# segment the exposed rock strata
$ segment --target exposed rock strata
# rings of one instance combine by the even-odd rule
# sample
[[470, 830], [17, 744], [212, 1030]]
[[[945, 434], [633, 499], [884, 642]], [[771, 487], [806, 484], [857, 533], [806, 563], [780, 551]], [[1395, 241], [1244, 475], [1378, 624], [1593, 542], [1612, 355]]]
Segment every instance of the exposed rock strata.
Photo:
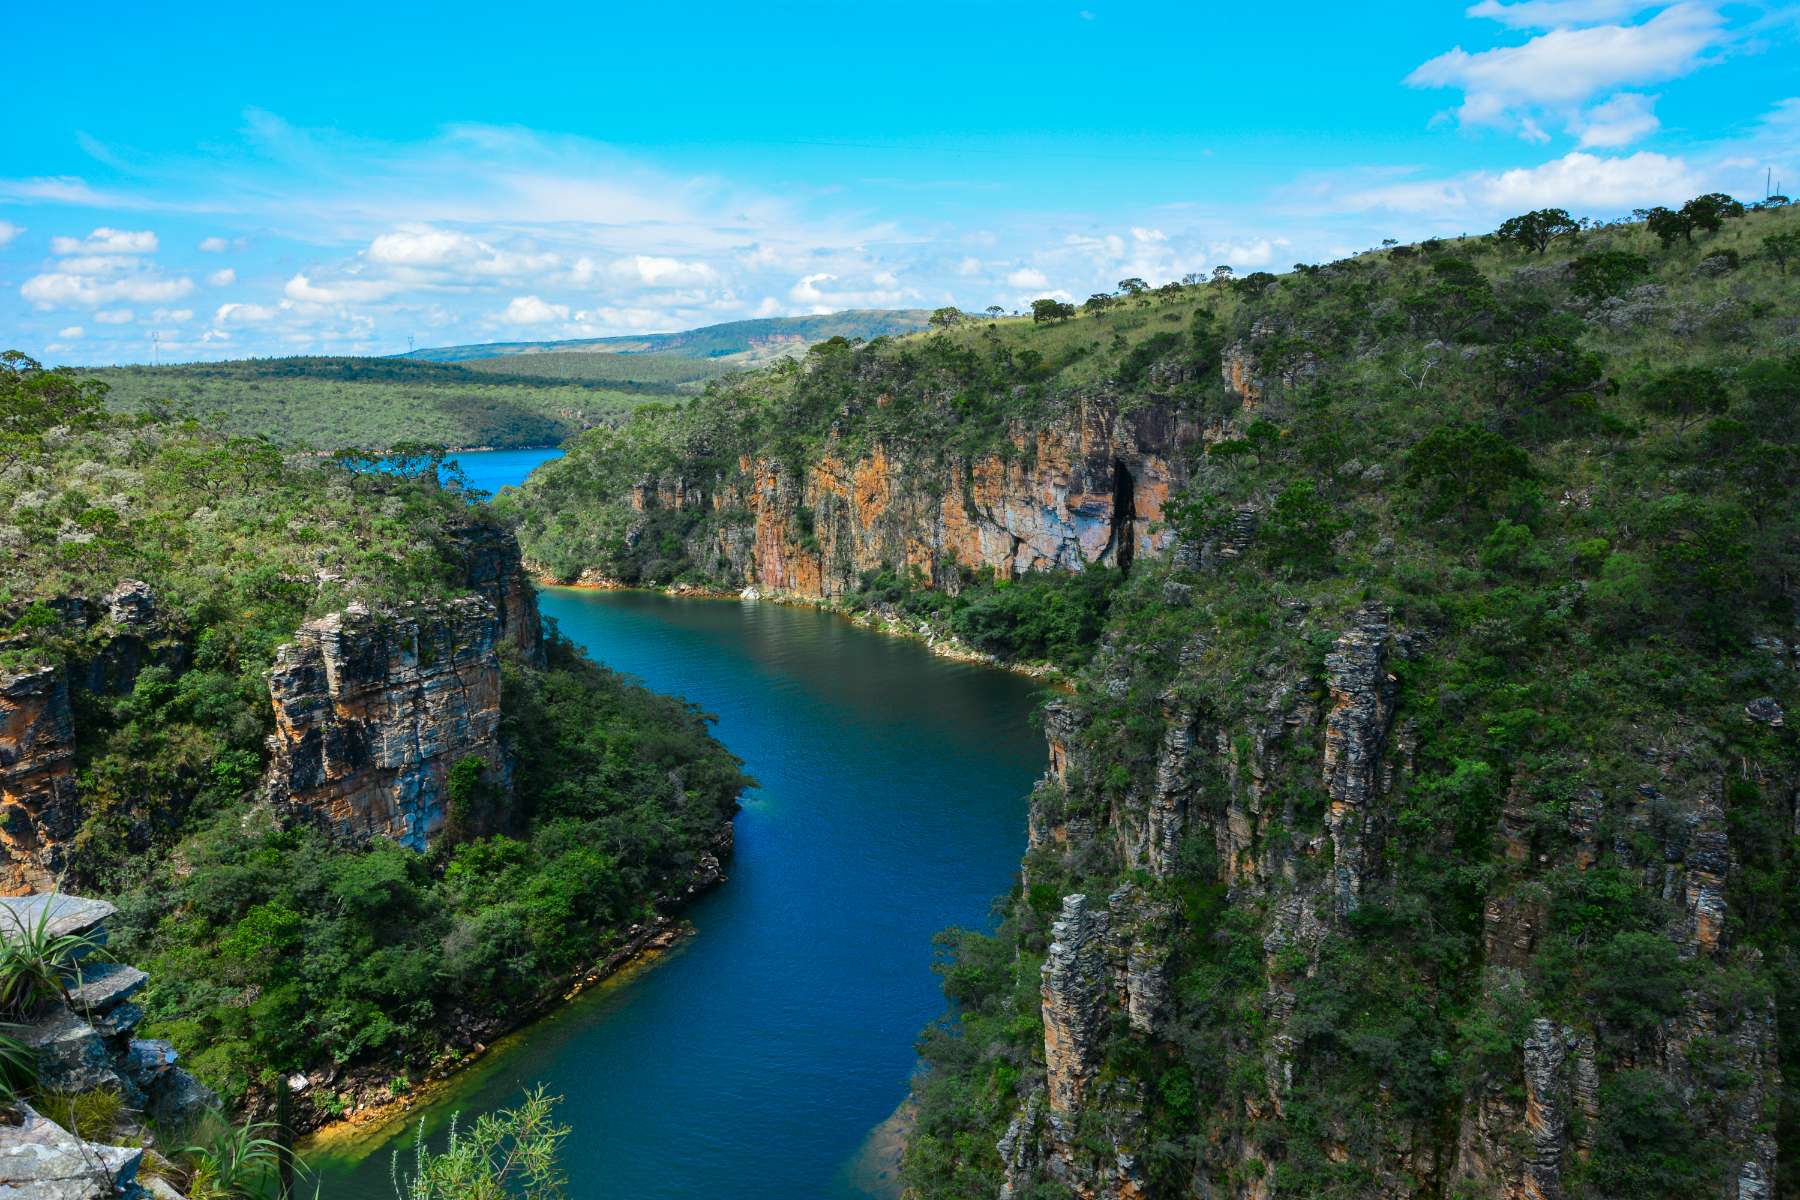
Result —
[[471, 597], [439, 605], [411, 606], [394, 614], [376, 614], [358, 606], [305, 624], [295, 641], [281, 648], [269, 680], [277, 720], [265, 790], [278, 805], [316, 817], [347, 838], [387, 836], [420, 850], [444, 823], [448, 809], [447, 775], [456, 764], [470, 757], [484, 762], [489, 781], [505, 787], [508, 774], [498, 738], [500, 715], [500, 613], [485, 599]]

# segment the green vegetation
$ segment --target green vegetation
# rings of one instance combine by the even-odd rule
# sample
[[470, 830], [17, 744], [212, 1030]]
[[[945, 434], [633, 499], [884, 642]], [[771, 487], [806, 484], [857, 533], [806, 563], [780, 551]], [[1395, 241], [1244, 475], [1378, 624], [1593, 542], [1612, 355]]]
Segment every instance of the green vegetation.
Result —
[[[264, 674], [301, 622], [358, 601], [375, 608], [466, 593], [467, 544], [491, 518], [439, 479], [435, 452], [323, 458], [152, 416], [107, 415], [101, 385], [9, 353], [0, 365], [0, 431], [13, 461], [0, 477], [3, 669], [58, 663], [70, 669], [77, 736], [79, 826], [67, 843], [70, 889], [103, 893], [119, 903], [111, 950], [150, 972], [147, 1033], [171, 1038], [200, 1076], [232, 1098], [322, 1062], [389, 1073], [420, 1068], [448, 1051], [459, 1029], [504, 1027], [557, 994], [561, 980], [601, 959], [691, 880], [745, 786], [739, 763], [710, 737], [706, 716], [596, 666], [551, 631], [545, 667], [503, 663], [500, 738], [511, 759], [517, 803], [500, 807], [467, 772], [451, 771], [453, 822], [428, 855], [382, 841], [357, 848], [281, 819], [257, 801], [273, 716]], [[148, 582], [158, 613], [134, 678], [116, 689], [104, 668], [111, 627], [80, 615], [124, 578]], [[16, 1013], [40, 1001], [76, 948], [31, 936], [11, 941], [0, 964], [0, 1002]]]
[[[1800, 995], [1800, 901], [1790, 803], [1800, 763], [1792, 737], [1745, 710], [1761, 696], [1795, 712], [1791, 649], [1800, 531], [1792, 495], [1800, 473], [1800, 320], [1782, 258], [1800, 211], [1744, 212], [1703, 196], [1672, 238], [1653, 224], [1586, 225], [1536, 213], [1510, 235], [1398, 247], [1289, 274], [1151, 288], [1143, 282], [1045, 321], [944, 318], [920, 338], [815, 345], [802, 366], [712, 385], [704, 399], [587, 435], [516, 504], [534, 552], [559, 569], [589, 564], [645, 581], [710, 577], [711, 510], [634, 512], [621, 501], [644, 475], [729, 476], [741, 454], [779, 461], [790, 484], [831, 454], [847, 461], [878, 440], [930, 463], [1009, 447], [1007, 431], [1058, 418], [1080, 387], [1117, 387], [1125, 408], [1156, 402], [1233, 429], [1193, 458], [1191, 486], [1167, 510], [1182, 545], [1216, 547], [1244, 511], [1257, 519], [1246, 551], [1139, 562], [1127, 579], [999, 581], [972, 575], [937, 593], [894, 566], [863, 575], [849, 607], [935, 622], [1004, 653], [1082, 663], [1070, 703], [1082, 723], [1067, 785], [1047, 783], [1035, 801], [1045, 822], [1085, 816], [1104, 831], [1091, 847], [1044, 842], [995, 934], [946, 934], [940, 968], [952, 1013], [928, 1032], [905, 1181], [920, 1198], [993, 1196], [1003, 1173], [996, 1142], [1044, 1073], [1038, 974], [1061, 895], [1138, 885], [1173, 908], [1171, 1011], [1154, 1038], [1108, 1026], [1096, 1101], [1074, 1135], [1077, 1158], [1100, 1166], [1129, 1149], [1156, 1197], [1259, 1172], [1279, 1195], [1392, 1195], [1397, 1145], [1445, 1147], [1478, 1094], [1522, 1104], [1521, 1047], [1534, 1017], [1592, 1032], [1602, 1092], [1590, 1157], [1567, 1164], [1569, 1196], [1690, 1195], [1716, 1189], [1727, 1165], [1701, 1129], [1723, 1129], [1748, 1104], [1790, 1157], [1800, 1149], [1800, 1107], [1732, 1056], [1732, 1039], [1770, 1038], [1768, 998]], [[1279, 898], [1314, 894], [1331, 867], [1316, 718], [1281, 726], [1296, 704], [1321, 704], [1326, 653], [1373, 606], [1405, 634], [1391, 660], [1399, 713], [1380, 873], [1352, 917], [1307, 946], [1269, 941]], [[1204, 713], [1200, 744], [1231, 743], [1238, 773], [1270, 738], [1248, 853], [1262, 867], [1218, 862], [1214, 831], [1250, 780], [1206, 775], [1176, 868], [1160, 878], [1132, 869], [1105, 816], [1154, 793], [1168, 704]], [[1664, 861], [1698, 828], [1730, 838], [1728, 947], [1701, 950], [1682, 896], [1662, 892]], [[1237, 414], [1215, 379], [1220, 346], [1246, 351], [1266, 389], [1254, 414]], [[1489, 962], [1490, 913], [1540, 913], [1517, 963]], [[1278, 1113], [1269, 1104], [1273, 992], [1294, 997], [1280, 1032], [1295, 1068]], [[1800, 1055], [1781, 1009], [1783, 1075], [1800, 1078]], [[1660, 1047], [1693, 1036], [1678, 1067]], [[1444, 1174], [1417, 1187], [1452, 1195]]]
[[526, 1200], [556, 1200], [565, 1194], [565, 1179], [557, 1164], [558, 1149], [570, 1131], [553, 1120], [556, 1098], [547, 1097], [541, 1087], [527, 1092], [519, 1107], [484, 1115], [467, 1131], [459, 1129], [453, 1118], [447, 1145], [440, 1154], [428, 1151], [421, 1124], [413, 1172], [400, 1181], [396, 1151], [395, 1167], [397, 1200], [504, 1200], [508, 1197], [522, 1197]]
[[281, 446], [332, 449], [347, 445], [389, 447], [401, 442], [428, 442], [451, 447], [525, 447], [554, 445], [589, 425], [620, 420], [639, 404], [682, 394], [677, 383], [648, 379], [499, 371], [393, 358], [288, 358], [156, 367], [138, 366], [83, 370], [82, 376], [107, 384], [109, 405], [122, 413], [196, 416], [232, 435], [268, 438]]

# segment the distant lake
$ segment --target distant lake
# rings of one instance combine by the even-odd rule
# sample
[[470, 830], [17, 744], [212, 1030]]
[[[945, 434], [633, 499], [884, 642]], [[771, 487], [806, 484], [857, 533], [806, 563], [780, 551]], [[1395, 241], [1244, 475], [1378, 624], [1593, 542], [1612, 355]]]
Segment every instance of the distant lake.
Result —
[[474, 488], [491, 495], [504, 486], [520, 484], [530, 472], [543, 463], [562, 456], [561, 448], [535, 448], [531, 449], [507, 449], [463, 452], [451, 456], [449, 461], [460, 466]]

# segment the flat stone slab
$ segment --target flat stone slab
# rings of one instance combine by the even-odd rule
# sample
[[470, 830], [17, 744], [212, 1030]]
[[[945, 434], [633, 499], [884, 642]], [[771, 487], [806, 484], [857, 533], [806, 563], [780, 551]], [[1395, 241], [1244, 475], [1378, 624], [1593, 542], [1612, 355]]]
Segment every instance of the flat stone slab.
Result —
[[54, 936], [90, 934], [116, 913], [116, 907], [107, 901], [50, 893], [36, 893], [20, 897], [0, 897], [0, 937], [11, 941], [19, 931], [35, 929], [48, 909], [48, 930]]
[[19, 1041], [35, 1053], [39, 1085], [50, 1090], [79, 1091], [117, 1085], [121, 1082], [101, 1036], [89, 1023], [67, 1009], [58, 1010], [22, 1030], [18, 1034]]
[[144, 1152], [140, 1149], [87, 1143], [22, 1103], [13, 1106], [18, 1121], [0, 1120], [0, 1200], [108, 1200], [133, 1182]]
[[82, 964], [79, 986], [71, 986], [69, 990], [70, 1005], [78, 1012], [93, 1015], [108, 1013], [138, 993], [146, 985], [148, 977], [145, 972], [129, 965], [112, 962]]

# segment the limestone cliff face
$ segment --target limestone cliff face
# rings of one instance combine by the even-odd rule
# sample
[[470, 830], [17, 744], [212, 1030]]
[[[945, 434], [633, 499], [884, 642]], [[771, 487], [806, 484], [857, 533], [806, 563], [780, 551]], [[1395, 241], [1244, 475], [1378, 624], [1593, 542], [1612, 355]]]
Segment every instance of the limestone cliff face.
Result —
[[[1335, 617], [1318, 675], [1269, 669], [1248, 680], [1236, 716], [1226, 719], [1191, 700], [1181, 680], [1208, 652], [1204, 634], [1181, 651], [1175, 684], [1158, 701], [1154, 764], [1123, 797], [1087, 767], [1095, 755], [1089, 707], [1106, 701], [1059, 697], [1045, 708], [1051, 767], [1033, 795], [1026, 876], [1124, 880], [1066, 896], [1042, 970], [1043, 1076], [1020, 1089], [1023, 1102], [996, 1148], [1009, 1197], [1050, 1181], [1087, 1200], [1120, 1200], [1153, 1195], [1263, 1200], [1283, 1193], [1278, 1185], [1283, 1122], [1298, 1118], [1297, 1098], [1321, 1063], [1319, 1016], [1307, 1006], [1333, 970], [1328, 948], [1359, 937], [1358, 915], [1391, 892], [1395, 867], [1387, 850], [1406, 798], [1415, 740], [1401, 677], [1427, 641], [1376, 606]], [[1756, 951], [1733, 943], [1734, 855], [1719, 795], [1727, 781], [1696, 787], [1665, 762], [1670, 792], [1647, 785], [1622, 796], [1591, 789], [1558, 811], [1566, 828], [1551, 831], [1517, 794], [1500, 804], [1493, 836], [1509, 871], [1488, 886], [1477, 990], [1483, 996], [1529, 996], [1523, 971], [1548, 922], [1547, 881], [1588, 872], [1616, 872], [1671, 915], [1663, 935], [1694, 971], [1677, 1009], [1647, 1032], [1625, 1029], [1598, 1012], [1527, 1010], [1509, 1053], [1473, 1077], [1445, 1116], [1407, 1118], [1381, 1088], [1371, 1101], [1378, 1127], [1311, 1127], [1305, 1135], [1366, 1182], [1344, 1194], [1463, 1196], [1539, 1200], [1581, 1195], [1582, 1172], [1615, 1111], [1614, 1084], [1627, 1073], [1662, 1079], [1718, 1165], [1705, 1196], [1765, 1200], [1774, 1195], [1777, 1157], [1771, 1106], [1780, 1087], [1775, 1003], [1764, 993], [1702, 985], [1712, 971], [1754, 970]], [[1261, 996], [1253, 1034], [1233, 1032], [1215, 1051], [1241, 1063], [1236, 1079], [1261, 1078], [1207, 1119], [1214, 1133], [1183, 1182], [1147, 1182], [1141, 1169], [1143, 1102], [1131, 1083], [1107, 1078], [1121, 1038], [1137, 1045], [1128, 1055], [1176, 1057], [1199, 1017], [1180, 1014], [1170, 955], [1183, 936], [1166, 883], [1191, 888], [1195, 843], [1212, 851], [1211, 880], [1261, 937]], [[1128, 647], [1105, 646], [1097, 663], [1098, 694], [1126, 695]], [[1277, 618], [1300, 628], [1311, 618], [1295, 611]], [[1314, 1094], [1303, 1119], [1321, 1120]]]
[[51, 603], [78, 648], [61, 666], [46, 665], [0, 673], [0, 895], [19, 895], [56, 886], [66, 866], [67, 844], [82, 820], [74, 772], [77, 733], [72, 700], [74, 692], [106, 696], [129, 694], [143, 668], [155, 664], [178, 669], [186, 664], [187, 650], [177, 625], [159, 609], [153, 592], [143, 581], [127, 580], [98, 600], [65, 596]]
[[523, 567], [518, 543], [510, 533], [487, 523], [474, 523], [453, 534], [464, 568], [464, 583], [471, 591], [484, 598], [495, 608], [501, 640], [511, 642], [529, 665], [541, 666], [545, 660], [541, 624], [534, 590]]
[[74, 773], [74, 728], [66, 679], [59, 670], [48, 666], [0, 674], [0, 841], [5, 860], [0, 876], [0, 894], [15, 895], [53, 886], [62, 868], [63, 845], [72, 837], [79, 820]]
[[278, 805], [322, 820], [335, 831], [350, 838], [389, 837], [420, 850], [444, 823], [448, 810], [448, 774], [456, 764], [471, 757], [485, 762], [487, 778], [504, 786], [506, 768], [499, 744], [501, 618], [498, 610], [484, 598], [471, 597], [441, 605], [412, 606], [398, 612], [377, 614], [359, 606], [305, 624], [295, 641], [281, 648], [269, 679], [276, 720], [265, 792]]
[[853, 453], [835, 436], [818, 462], [800, 478], [775, 459], [743, 457], [731, 473], [701, 479], [693, 468], [678, 468], [639, 480], [628, 500], [638, 512], [677, 508], [719, 514], [687, 548], [691, 558], [722, 584], [817, 598], [838, 596], [853, 588], [860, 572], [887, 566], [915, 569], [934, 585], [945, 583], [954, 565], [993, 569], [1005, 576], [1050, 569], [1077, 570], [1088, 564], [1120, 565], [1167, 550], [1169, 534], [1153, 527], [1162, 517], [1171, 492], [1185, 481], [1184, 449], [1202, 437], [1198, 424], [1155, 400], [1126, 411], [1115, 396], [1096, 394], [1073, 400], [1066, 414], [1037, 428], [1013, 430], [1007, 451], [966, 460], [879, 442]]

